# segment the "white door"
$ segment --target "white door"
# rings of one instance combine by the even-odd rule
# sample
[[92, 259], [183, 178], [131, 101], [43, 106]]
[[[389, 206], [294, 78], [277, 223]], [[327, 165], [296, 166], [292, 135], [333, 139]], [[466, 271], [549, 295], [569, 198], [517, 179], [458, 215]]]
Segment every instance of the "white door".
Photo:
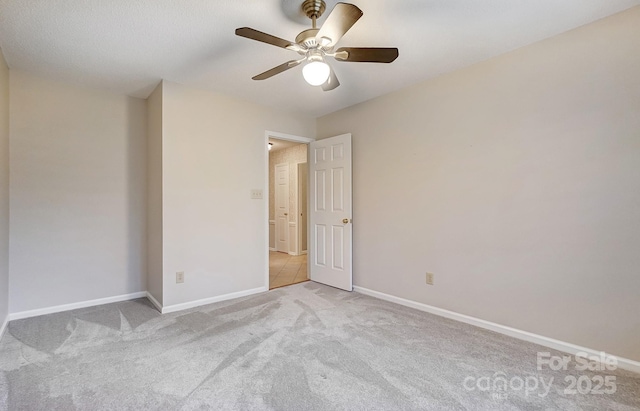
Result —
[[309, 186], [310, 200], [310, 244], [309, 251], [310, 279], [322, 283], [349, 291], [352, 290], [352, 185], [351, 133], [321, 140], [310, 143], [309, 162], [310, 182]]
[[276, 244], [276, 251], [289, 253], [288, 229], [289, 225], [289, 220], [288, 216], [289, 212], [289, 164], [277, 164], [275, 168], [275, 214], [276, 224], [275, 228]]

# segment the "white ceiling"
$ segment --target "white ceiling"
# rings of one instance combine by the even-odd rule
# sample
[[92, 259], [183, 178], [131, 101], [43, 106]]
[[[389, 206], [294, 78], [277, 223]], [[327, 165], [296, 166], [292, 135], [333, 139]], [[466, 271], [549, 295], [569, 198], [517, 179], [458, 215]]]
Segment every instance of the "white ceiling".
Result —
[[[306, 18], [297, 10], [302, 0], [156, 0], [0, 0], [0, 45], [10, 68], [24, 70], [53, 79], [107, 89], [145, 99], [160, 79], [220, 92], [270, 106], [315, 117], [352, 105], [438, 75], [455, 70], [588, 23], [639, 4], [638, 0], [349, 0], [363, 10], [364, 15], [337, 46], [399, 47], [400, 57], [392, 64], [331, 62], [342, 85], [329, 93], [305, 84], [299, 66], [265, 81], [252, 81], [251, 77], [298, 56], [293, 52], [235, 36], [235, 28], [246, 26], [290, 40], [307, 27]], [[328, 0], [329, 11], [336, 1]]]

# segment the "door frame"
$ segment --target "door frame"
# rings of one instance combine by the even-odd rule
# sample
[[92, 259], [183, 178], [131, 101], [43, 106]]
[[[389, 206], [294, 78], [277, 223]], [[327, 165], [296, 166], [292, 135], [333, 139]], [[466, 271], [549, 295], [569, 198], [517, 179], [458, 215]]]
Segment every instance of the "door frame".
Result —
[[[265, 271], [264, 275], [265, 280], [264, 287], [267, 292], [269, 289], [269, 207], [269, 152], [268, 147], [269, 139], [272, 138], [306, 144], [316, 141], [316, 139], [273, 131], [265, 130], [263, 145], [265, 163], [264, 170], [264, 188], [263, 192], [267, 194], [264, 198], [264, 212], [265, 246], [264, 263]], [[309, 219], [307, 219], [307, 237], [309, 234]], [[309, 161], [309, 150], [307, 150], [307, 164]], [[309, 199], [309, 192], [307, 189], [307, 200]], [[309, 202], [307, 201], [307, 206], [309, 206]], [[306, 242], [310, 241], [308, 237]], [[309, 266], [307, 268], [309, 271]]]

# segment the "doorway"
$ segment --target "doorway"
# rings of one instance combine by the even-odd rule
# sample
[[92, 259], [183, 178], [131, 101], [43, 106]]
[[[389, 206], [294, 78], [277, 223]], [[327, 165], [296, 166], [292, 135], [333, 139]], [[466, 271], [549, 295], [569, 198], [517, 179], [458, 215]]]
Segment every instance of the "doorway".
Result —
[[[267, 289], [275, 288], [299, 281], [304, 281], [304, 274], [310, 280], [349, 291], [353, 290], [352, 246], [353, 242], [352, 215], [352, 137], [350, 133], [318, 140], [269, 131], [265, 131], [264, 151], [265, 155], [265, 187], [269, 195], [265, 207], [268, 249], [265, 256], [265, 278]], [[296, 165], [297, 181], [304, 178], [305, 173], [308, 186], [306, 199], [307, 223], [303, 226], [308, 229], [305, 237], [301, 225], [297, 211], [305, 209], [304, 203], [296, 203], [296, 210], [294, 215], [290, 204], [289, 219], [295, 217], [295, 224], [300, 230], [291, 229], [292, 220], [286, 233], [290, 251], [286, 253], [274, 254], [274, 265], [270, 264], [271, 253], [276, 251], [275, 245], [276, 232], [274, 204], [275, 204], [274, 188], [271, 184], [275, 170], [275, 160], [273, 171], [270, 165], [270, 155], [267, 147], [273, 148], [280, 140], [289, 145], [298, 145], [302, 142], [306, 147], [307, 168]], [[306, 237], [308, 245], [308, 259], [300, 240]], [[284, 254], [300, 258], [288, 260]], [[292, 243], [296, 246], [295, 251], [290, 248]], [[279, 274], [285, 274], [276, 281]], [[306, 266], [306, 271], [299, 271]]]
[[293, 141], [271, 137], [268, 140], [269, 218], [269, 289], [281, 287], [301, 282], [308, 281], [307, 240], [307, 194], [308, 174], [307, 169], [308, 147], [305, 142]]

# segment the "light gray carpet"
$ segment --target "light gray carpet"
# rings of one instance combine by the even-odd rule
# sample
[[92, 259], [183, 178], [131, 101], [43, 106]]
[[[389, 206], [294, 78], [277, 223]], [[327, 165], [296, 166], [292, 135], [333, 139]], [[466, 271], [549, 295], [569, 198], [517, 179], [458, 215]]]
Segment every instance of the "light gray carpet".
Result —
[[[548, 349], [456, 322], [358, 294], [345, 292], [313, 283], [304, 283], [241, 299], [219, 303], [179, 313], [161, 315], [144, 299], [107, 305], [11, 322], [0, 343], [0, 408], [14, 410], [259, 410], [352, 410], [485, 409], [640, 410], [640, 375], [619, 371], [603, 374], [616, 376], [616, 394], [564, 394], [566, 374], [592, 376], [603, 373], [537, 371], [536, 353]], [[480, 381], [493, 381], [502, 373], [510, 382], [514, 377], [555, 379], [547, 396], [541, 396], [543, 389], [528, 393], [510, 388], [485, 391], [465, 389]]]

